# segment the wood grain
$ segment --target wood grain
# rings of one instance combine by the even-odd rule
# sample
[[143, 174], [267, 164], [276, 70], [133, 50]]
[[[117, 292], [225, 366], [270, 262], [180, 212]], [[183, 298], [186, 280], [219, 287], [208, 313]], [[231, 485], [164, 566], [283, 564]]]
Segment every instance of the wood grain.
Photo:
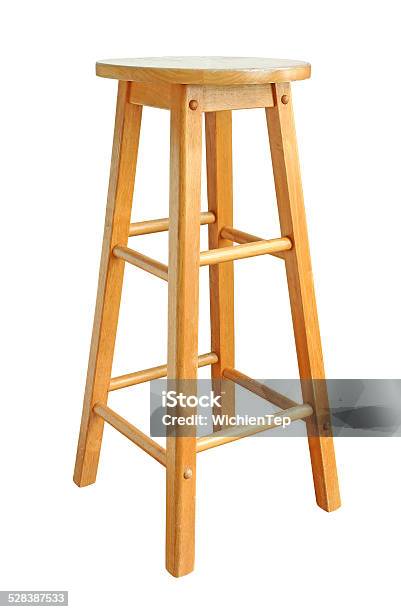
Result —
[[341, 505], [338, 483], [333, 440], [330, 431], [330, 417], [317, 312], [314, 289], [302, 189], [291, 97], [290, 84], [275, 84], [275, 107], [266, 109], [269, 138], [281, 229], [282, 233], [290, 237], [294, 248], [286, 254], [286, 269], [299, 368], [304, 401], [313, 407], [314, 413], [307, 421], [308, 437], [317, 504], [328, 512], [336, 509]]
[[155, 459], [161, 464], [165, 466], [166, 464], [166, 450], [144, 433], [121, 416], [107, 406], [96, 404], [93, 411], [96, 414], [131, 441]]
[[74, 476], [74, 482], [79, 486], [85, 486], [95, 482], [102, 439], [104, 420], [93, 412], [93, 406], [98, 403], [106, 405], [111, 372], [124, 271], [124, 262], [111, 254], [115, 244], [126, 244], [128, 237], [140, 128], [142, 107], [130, 104], [129, 99], [130, 83], [121, 82], [118, 87], [117, 106], [109, 186], [97, 297], [84, 401]]
[[[209, 249], [216, 249], [226, 247], [232, 247], [233, 243], [221, 236], [221, 228], [225, 225], [233, 225], [233, 188], [232, 165], [232, 111], [221, 111], [205, 114], [205, 120], [207, 175], [207, 191], [209, 211], [215, 215], [215, 223], [208, 226]], [[212, 366], [211, 370], [213, 390], [216, 395], [222, 397], [220, 413], [229, 416], [235, 416], [235, 386], [224, 379], [222, 373], [224, 369], [234, 367], [235, 356], [234, 335], [234, 268], [232, 260], [222, 264], [209, 266], [210, 301], [211, 343], [212, 350], [219, 356], [218, 362]]]
[[270, 83], [262, 83], [264, 84], [239, 85], [203, 86], [202, 109], [205, 112], [259, 108], [265, 108], [274, 105], [272, 87]]
[[[259, 108], [265, 108], [274, 105], [271, 83], [263, 83], [261, 84], [229, 85], [204, 85], [200, 91], [202, 95], [202, 105], [201, 110], [204, 112]], [[161, 81], [153, 81], [151, 82], [133, 82], [131, 88], [130, 97], [130, 101], [135, 104], [163, 109], [171, 109], [174, 99], [173, 93], [175, 85]]]
[[118, 258], [139, 268], [168, 282], [168, 269], [166, 265], [139, 252], [124, 246], [118, 245], [113, 249], [113, 255]]
[[266, 240], [259, 240], [255, 242], [247, 243], [200, 252], [200, 266], [212, 265], [229, 261], [253, 257], [268, 254], [273, 254], [277, 252], [289, 251], [292, 247], [291, 241], [288, 237], [284, 236], [279, 238]]
[[181, 84], [204, 85], [234, 85], [271, 83], [306, 79], [310, 77], [311, 68], [309, 63], [295, 60], [247, 57], [149, 57], [147, 58], [130, 58], [103, 60], [98, 61], [96, 65], [96, 72], [98, 76], [136, 82], [159, 82]]
[[[171, 113], [169, 265], [168, 332], [168, 353], [167, 374], [178, 393], [183, 385], [185, 395], [196, 393], [196, 383], [188, 386], [187, 381], [197, 381], [198, 339], [199, 262], [200, 220], [201, 143], [202, 139], [202, 115], [200, 110], [190, 110], [189, 105], [190, 99], [199, 99], [200, 91], [195, 87], [176, 87], [174, 93], [175, 99]], [[166, 567], [171, 574], [178, 577], [191, 572], [194, 564], [195, 529], [196, 440], [194, 431], [184, 437], [167, 435], [167, 448]], [[190, 472], [192, 477], [184, 478]]]
[[[161, 232], [168, 231], [169, 227], [169, 218], [163, 218], [159, 219], [155, 219], [137, 222], [130, 224], [130, 231], [129, 233], [130, 237], [135, 236]], [[202, 212], [200, 215], [200, 224], [203, 225], [213, 223], [215, 222], [215, 216], [210, 212]]]
[[[202, 452], [206, 450], [248, 437], [279, 426], [272, 421], [263, 425], [241, 426], [228, 427], [223, 429], [219, 432], [208, 436], [198, 438], [197, 443], [197, 452]], [[289, 407], [285, 412], [271, 413], [273, 417], [287, 417], [294, 421], [302, 419], [311, 415], [313, 411], [312, 407], [306, 404]]]
[[296, 402], [254, 379], [251, 378], [239, 371], [232, 368], [226, 368], [223, 372], [224, 377], [239, 385], [276, 406], [284, 410], [296, 406], [298, 402]]
[[[110, 391], [115, 390], [161, 378], [167, 376], [167, 364], [145, 369], [128, 374], [122, 375], [111, 379], [109, 389]], [[218, 358], [216, 354], [212, 352], [198, 356], [198, 368], [214, 364], [218, 362]]]
[[[265, 240], [259, 237], [237, 229], [228, 226], [224, 226], [221, 230], [220, 235], [228, 241], [234, 242], [239, 244], [243, 244], [251, 242], [255, 242]], [[278, 258], [285, 259], [286, 251], [281, 252], [274, 252], [270, 254]]]
[[169, 83], [158, 82], [152, 81], [154, 82], [138, 82], [132, 83], [130, 94], [130, 102], [134, 104], [145, 106], [154, 107], [162, 109], [171, 109], [173, 86]]

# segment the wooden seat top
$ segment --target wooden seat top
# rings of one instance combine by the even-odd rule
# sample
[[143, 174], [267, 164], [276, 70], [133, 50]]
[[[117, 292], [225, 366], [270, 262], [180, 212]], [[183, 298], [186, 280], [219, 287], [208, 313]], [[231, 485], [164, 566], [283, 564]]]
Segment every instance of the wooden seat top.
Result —
[[136, 82], [152, 82], [159, 81], [178, 84], [223, 85], [258, 84], [267, 83], [286, 82], [306, 79], [310, 77], [311, 68], [309, 63], [295, 60], [245, 57], [149, 57], [143, 58], [100, 60], [96, 65], [96, 72], [98, 76]]

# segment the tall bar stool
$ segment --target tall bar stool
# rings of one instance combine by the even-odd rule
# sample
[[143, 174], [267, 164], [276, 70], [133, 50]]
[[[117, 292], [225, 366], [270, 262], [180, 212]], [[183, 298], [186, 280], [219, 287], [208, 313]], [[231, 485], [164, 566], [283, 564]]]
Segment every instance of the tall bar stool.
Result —
[[[196, 381], [198, 366], [211, 365], [213, 382], [217, 387], [227, 380], [233, 381], [273, 403], [293, 420], [304, 419], [306, 423], [317, 504], [326, 511], [333, 511], [340, 506], [336, 466], [309, 250], [293, 115], [290, 82], [310, 77], [310, 65], [300, 61], [254, 58], [199, 57], [167, 57], [101, 61], [97, 65], [97, 75], [118, 80], [117, 106], [108, 198], [93, 332], [74, 478], [78, 487], [95, 483], [105, 420], [166, 467], [167, 497], [166, 541], [166, 567], [173, 576], [181, 576], [193, 570], [194, 561], [196, 453], [256, 433], [271, 426], [255, 426], [229, 432], [215, 431], [208, 437], [168, 436], [165, 449], [107, 406], [110, 391], [166, 376], [170, 381]], [[234, 369], [233, 260], [268, 254], [281, 258], [285, 264], [304, 404], [300, 405]], [[232, 185], [232, 146], [231, 142], [232, 110], [265, 107], [281, 230], [281, 237], [266, 240], [233, 228]], [[124, 270], [127, 262], [168, 282], [168, 364], [113, 378], [111, 373]], [[131, 211], [142, 110], [143, 105], [171, 110], [170, 205], [169, 218], [131, 223]], [[199, 266], [210, 265], [211, 353], [198, 356], [198, 288]], [[162, 231], [169, 231], [169, 267], [127, 247], [128, 237]], [[207, 175], [209, 212], [200, 212], [202, 117], [204, 113], [206, 124]], [[209, 251], [200, 252], [200, 227], [203, 223], [209, 227]]]

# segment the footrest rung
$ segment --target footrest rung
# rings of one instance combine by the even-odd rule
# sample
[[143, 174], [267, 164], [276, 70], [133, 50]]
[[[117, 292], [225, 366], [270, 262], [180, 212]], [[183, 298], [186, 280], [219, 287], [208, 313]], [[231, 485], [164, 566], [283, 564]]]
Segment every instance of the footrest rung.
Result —
[[[146, 382], [167, 376], [167, 364], [164, 364], [132, 373], [119, 376], [111, 379], [109, 387], [109, 391], [111, 391]], [[198, 367], [201, 367], [217, 363], [218, 361], [218, 357], [215, 353], [211, 352], [210, 353], [204, 354], [198, 356]]]
[[127, 438], [155, 459], [162, 465], [166, 466], [166, 450], [144, 433], [108, 407], [98, 404], [94, 406], [94, 412]]
[[287, 251], [292, 248], [292, 242], [287, 236], [274, 239], [266, 240], [259, 240], [252, 242], [248, 242], [233, 246], [219, 248], [206, 251], [200, 253], [200, 266], [217, 264], [225, 262], [262, 255], [267, 254], [273, 254], [277, 252]]
[[[221, 238], [240, 244], [244, 244], [245, 243], [263, 241], [264, 239], [259, 237], [228, 226], [225, 226], [221, 229], [220, 234]], [[281, 259], [285, 259], [285, 252], [271, 252], [270, 254]]]
[[168, 266], [141, 253], [124, 246], [116, 246], [113, 250], [114, 256], [140, 268], [168, 282]]
[[[275, 423], [271, 421], [262, 425], [229, 427], [223, 429], [209, 436], [198, 438], [196, 444], [196, 452], [201, 452], [211, 448], [229, 443], [279, 426], [279, 423]], [[291, 422], [305, 418], [313, 413], [312, 407], [307, 404], [292, 407], [282, 412], [266, 416], [286, 418], [290, 418]]]
[[287, 410], [300, 404], [263, 384], [247, 376], [241, 372], [233, 368], [225, 368], [223, 372], [223, 377], [239, 385], [283, 410]]

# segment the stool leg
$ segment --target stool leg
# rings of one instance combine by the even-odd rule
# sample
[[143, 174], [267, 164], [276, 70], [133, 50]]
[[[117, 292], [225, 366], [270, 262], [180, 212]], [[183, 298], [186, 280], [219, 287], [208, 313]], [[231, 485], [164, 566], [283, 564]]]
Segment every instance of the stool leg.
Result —
[[124, 262], [112, 255], [113, 248], [118, 244], [126, 245], [128, 238], [140, 128], [142, 106], [131, 105], [128, 100], [130, 83], [120, 82], [118, 88], [116, 116], [105, 226], [100, 267], [98, 289], [83, 409], [74, 476], [75, 483], [80, 487], [95, 483], [103, 432], [104, 420], [92, 411], [96, 403], [106, 404], [111, 373], [124, 271]]
[[[231, 241], [221, 238], [220, 231], [225, 226], [233, 227], [232, 151], [232, 111], [205, 112], [208, 208], [216, 215], [216, 222], [209, 225], [209, 250], [234, 245]], [[211, 366], [211, 371], [214, 394], [222, 396], [220, 413], [229, 417], [235, 415], [235, 387], [232, 382], [223, 379], [224, 368], [234, 368], [234, 265], [232, 261], [209, 267], [210, 299], [211, 341], [211, 350], [218, 355], [219, 361]], [[215, 425], [214, 430], [222, 428]]]
[[338, 483], [333, 440], [330, 429], [330, 418], [321, 344], [314, 290], [300, 173], [291, 97], [290, 85], [286, 83], [274, 84], [275, 98], [275, 107], [266, 109], [267, 120], [274, 176], [282, 235], [288, 235], [293, 240], [293, 249], [286, 253], [285, 260], [296, 346], [304, 402], [313, 405], [314, 415], [307, 420], [307, 430], [317, 504], [326, 511], [336, 510], [341, 505]]
[[[190, 110], [189, 101], [200, 99], [201, 87], [177, 86], [173, 94], [173, 103], [171, 113], [170, 201], [169, 252], [168, 344], [168, 378], [176, 389], [184, 388], [187, 395], [190, 387], [196, 392], [198, 341], [198, 324], [200, 229], [200, 202], [202, 115], [200, 109]], [[195, 431], [194, 435], [183, 437], [167, 436], [166, 493], [166, 567], [171, 574], [178, 577], [191, 572], [194, 564], [196, 462], [196, 444]]]

